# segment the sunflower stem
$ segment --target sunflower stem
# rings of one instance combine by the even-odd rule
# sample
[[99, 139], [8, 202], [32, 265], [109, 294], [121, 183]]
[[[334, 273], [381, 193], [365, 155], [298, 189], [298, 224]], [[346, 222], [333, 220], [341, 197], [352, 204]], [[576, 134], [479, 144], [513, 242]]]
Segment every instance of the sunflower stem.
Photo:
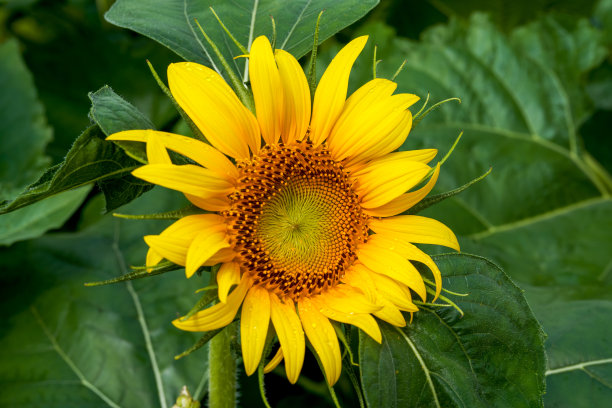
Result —
[[126, 219], [134, 219], [141, 220], [145, 219], [164, 220], [174, 220], [182, 218], [188, 215], [192, 215], [202, 213], [202, 211], [197, 207], [193, 205], [189, 205], [185, 207], [177, 210], [158, 213], [148, 214], [142, 214], [134, 215], [130, 214], [114, 213], [112, 214], [114, 217]]
[[426, 117], [429, 113], [443, 104], [447, 102], [449, 102], [455, 100], [461, 103], [460, 99], [456, 97], [452, 97], [454, 98], [450, 98], [440, 101], [433, 105], [423, 113], [420, 112], [415, 115], [413, 119], [412, 128], [413, 129], [417, 126], [420, 121]]
[[277, 32], [276, 27], [276, 23], [274, 17], [271, 15], [270, 14], [272, 29], [273, 33], [272, 38], [272, 42], [271, 47], [273, 51], [276, 49]]
[[204, 30], [196, 18], [195, 22], [205, 39], [213, 50], [215, 54], [219, 59], [227, 74], [233, 87], [242, 103], [250, 110], [254, 113], [254, 102], [247, 88], [229, 64], [217, 46]]
[[346, 357], [343, 361], [344, 371], [348, 376], [358, 397], [359, 403], [360, 408], [365, 408], [365, 404], [361, 390], [359, 382], [353, 370], [353, 368], [350, 362], [347, 362]]
[[245, 46], [240, 43], [232, 34], [229, 30], [224, 24], [211, 5], [210, 7], [209, 7], [214, 16], [224, 31], [239, 49], [243, 54], [248, 54], [248, 51]]
[[430, 93], [428, 93], [424, 102], [420, 109], [413, 117], [414, 118], [418, 117], [424, 110], [427, 105], [430, 98]]
[[146, 268], [148, 267], [132, 267], [133, 271], [117, 277], [102, 281], [89, 282], [83, 284], [87, 287], [100, 286], [144, 278], [179, 269], [182, 267], [170, 262], [162, 262], [157, 266]]
[[267, 408], [271, 408], [266, 396], [264, 380], [264, 370], [266, 363], [266, 358], [269, 354], [275, 342], [271, 338], [270, 334], [269, 334], [263, 351], [262, 356], [257, 372], [259, 388], [262, 401]]
[[373, 52], [373, 79], [376, 79], [377, 77], [377, 66], [380, 61], [377, 60], [377, 47], [375, 44]]
[[[445, 162], [451, 155], [458, 144], [463, 134], [463, 130], [455, 140], [453, 144], [449, 150], [444, 157], [440, 160], [439, 165], [442, 166]], [[427, 174], [417, 185], [421, 185], [422, 183], [424, 184], [433, 174], [435, 170], [435, 168], [431, 168]]]
[[[438, 298], [446, 302], [460, 313], [461, 317], [463, 317], [464, 313], [460, 307], [444, 295], [439, 295]], [[435, 290], [427, 286], [426, 289], [428, 293], [435, 296]]]
[[173, 96], [170, 90], [164, 83], [161, 79], [158, 74], [149, 60], [146, 60], [148, 66], [153, 76], [161, 90], [166, 94], [171, 101], [175, 108], [178, 112], [183, 120], [187, 123], [195, 138], [204, 141], [208, 143], [206, 138], [195, 124], [191, 119], [180, 106]]
[[315, 31], [314, 36], [313, 45], [309, 67], [307, 76], [310, 90], [311, 97], [314, 98], [315, 91], [316, 87], [316, 60], [318, 48], [319, 28], [320, 20], [324, 10], [322, 10], [317, 17], [317, 21], [315, 27]]
[[[394, 74], [391, 79], [391, 81], [395, 81], [395, 80], [399, 74], [400, 74], [404, 67], [407, 62], [407, 59], [404, 59], [404, 60]], [[428, 93], [427, 100], [429, 99], [429, 95]], [[427, 104], [427, 101], [426, 102]]]
[[444, 193], [441, 193], [427, 198], [418, 203], [408, 211], [409, 214], [416, 214], [421, 211], [437, 203], [460, 193], [465, 190], [472, 185], [480, 181], [489, 175], [492, 171], [492, 167], [490, 167], [487, 172], [463, 185], [457, 188]]
[[231, 332], [227, 327], [210, 340], [209, 353], [209, 397], [208, 406], [211, 408], [232, 408], [236, 407], [237, 403], [236, 393], [237, 389], [236, 368], [236, 361], [231, 349]]
[[[462, 293], [454, 292], [444, 288], [441, 288], [442, 291], [452, 295], [463, 297], [468, 296], [470, 295], [466, 293]], [[430, 285], [430, 286], [434, 287], [436, 286], [435, 282], [431, 281], [430, 279], [424, 278], [423, 279], [425, 283]]]

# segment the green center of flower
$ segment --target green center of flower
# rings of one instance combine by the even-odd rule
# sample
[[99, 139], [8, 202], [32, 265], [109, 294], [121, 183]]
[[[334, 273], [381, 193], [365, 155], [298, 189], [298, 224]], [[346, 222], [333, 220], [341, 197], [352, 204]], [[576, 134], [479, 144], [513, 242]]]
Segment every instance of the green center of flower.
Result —
[[367, 237], [366, 217], [362, 212], [348, 176], [339, 163], [334, 162], [324, 148], [313, 148], [309, 143], [298, 143], [288, 146], [265, 147], [249, 164], [243, 166], [239, 189], [232, 196], [232, 209], [225, 214], [231, 218], [233, 244], [241, 256], [243, 269], [253, 276], [255, 282], [284, 296], [296, 299], [301, 296], [315, 294], [335, 285], [355, 259], [355, 247]]

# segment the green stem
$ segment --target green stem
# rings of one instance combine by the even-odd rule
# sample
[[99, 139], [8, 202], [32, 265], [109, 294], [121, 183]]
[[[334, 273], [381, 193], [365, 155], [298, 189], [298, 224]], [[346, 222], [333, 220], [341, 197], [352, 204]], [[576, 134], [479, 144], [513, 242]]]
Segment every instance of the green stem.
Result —
[[210, 340], [209, 353], [209, 399], [208, 406], [211, 408], [232, 408], [236, 407], [236, 393], [237, 389], [236, 370], [236, 362], [231, 350], [231, 332], [227, 328]]

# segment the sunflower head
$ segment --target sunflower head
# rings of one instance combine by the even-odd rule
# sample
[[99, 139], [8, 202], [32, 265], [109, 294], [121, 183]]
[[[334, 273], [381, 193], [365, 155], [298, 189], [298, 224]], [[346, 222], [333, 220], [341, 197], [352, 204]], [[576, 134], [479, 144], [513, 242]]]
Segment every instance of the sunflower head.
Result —
[[[400, 215], [427, 195], [437, 180], [439, 165], [433, 168], [428, 165], [437, 152], [433, 149], [395, 152], [406, 140], [412, 125], [412, 113], [407, 109], [419, 99], [414, 94], [395, 94], [396, 83], [380, 78], [367, 82], [346, 99], [350, 69], [367, 42], [367, 36], [354, 39], [337, 54], [321, 78], [312, 101], [307, 80], [297, 60], [284, 50], [273, 51], [265, 36], [255, 39], [250, 50], [250, 79], [256, 111], [252, 113], [216, 71], [194, 63], [174, 63], [167, 69], [171, 94], [211, 144], [183, 136], [150, 130], [132, 130], [110, 135], [109, 140], [145, 141], [149, 163], [133, 172], [136, 177], [180, 192], [207, 213], [184, 216], [158, 235], [144, 237], [150, 249], [146, 259], [149, 268], [165, 259], [184, 267], [189, 278], [202, 266], [221, 264], [216, 276], [219, 302], [187, 319], [175, 319], [174, 326], [187, 331], [209, 331], [229, 325], [240, 311], [241, 344], [246, 372], [251, 375], [260, 363], [270, 322], [280, 347], [265, 368], [269, 371], [284, 359], [289, 382], [297, 381], [303, 362], [307, 338], [318, 355], [328, 382], [334, 384], [341, 373], [340, 347], [331, 320], [356, 326], [380, 343], [382, 337], [376, 318], [397, 326], [406, 325], [402, 312], [416, 313], [413, 294], [425, 300], [427, 292], [425, 281], [412, 262], [426, 264], [434, 278], [434, 298], [441, 292], [441, 274], [432, 259], [413, 244], [437, 244], [459, 249], [455, 235], [444, 225], [431, 219], [414, 215]], [[177, 165], [171, 161], [168, 150], [184, 155], [196, 163]]]

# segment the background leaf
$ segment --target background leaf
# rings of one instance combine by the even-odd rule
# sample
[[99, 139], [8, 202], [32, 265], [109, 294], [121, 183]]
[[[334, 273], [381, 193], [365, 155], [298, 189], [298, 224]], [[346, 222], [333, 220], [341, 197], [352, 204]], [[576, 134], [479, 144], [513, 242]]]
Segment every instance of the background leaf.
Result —
[[[447, 191], [479, 175], [492, 164], [492, 174], [465, 193], [426, 210], [423, 214], [442, 220], [461, 236], [462, 250], [483, 255], [497, 262], [526, 292], [526, 296], [549, 336], [546, 349], [555, 357], [553, 339], [557, 339], [571, 329], [570, 320], [560, 325], [557, 318], [567, 311], [586, 310], [584, 303], [608, 310], [612, 296], [612, 262], [608, 248], [612, 238], [612, 178], [584, 147], [580, 134], [594, 111], [585, 89], [585, 79], [590, 70], [602, 63], [606, 53], [601, 32], [584, 20], [575, 20], [570, 24], [548, 17], [503, 35], [484, 14], [474, 14], [467, 25], [457, 20], [427, 30], [420, 43], [389, 37], [394, 33], [387, 28], [376, 25], [362, 28], [374, 33], [373, 43], [379, 43], [380, 75], [390, 77], [405, 57], [408, 62], [398, 78], [400, 90], [415, 93], [424, 98], [429, 91], [433, 102], [454, 96], [462, 97], [461, 105], [448, 104], [434, 112], [413, 130], [403, 149], [437, 146], [444, 152], [462, 130], [464, 135], [458, 148], [442, 170], [437, 190]], [[588, 401], [607, 401], [612, 383], [610, 350], [600, 346], [589, 351], [577, 341], [568, 343], [563, 356], [549, 359], [547, 403], [571, 407], [589, 406]], [[575, 335], [600, 338], [606, 333], [598, 319], [585, 317]], [[572, 381], [565, 381], [561, 374], [550, 374], [564, 367], [572, 367]], [[354, 76], [357, 84], [372, 74], [367, 65]], [[597, 375], [591, 375], [580, 367], [597, 362]], [[592, 136], [606, 145], [602, 133]], [[591, 392], [584, 400], [585, 387]], [[549, 305], [544, 299], [554, 300]]]
[[[86, 406], [94, 407], [123, 406], [171, 406], [183, 384], [201, 399], [206, 379], [206, 352], [199, 351], [187, 359], [174, 361], [173, 357], [194, 343], [198, 335], [178, 331], [170, 323], [172, 319], [188, 310], [196, 297], [192, 294], [195, 289], [206, 285], [206, 279], [198, 278], [187, 280], [177, 271], [143, 280], [103, 287], [87, 288], [82, 283], [116, 276], [130, 264], [141, 264], [145, 253], [144, 234], [157, 232], [167, 223], [120, 220], [106, 215], [103, 221], [80, 233], [51, 235], [1, 250], [0, 263], [3, 271], [1, 315], [5, 323], [0, 330], [0, 382], [12, 385], [1, 389], [0, 406], [43, 405], [47, 407]], [[184, 204], [180, 196], [157, 188], [123, 210], [130, 212], [153, 212]], [[160, 393], [164, 402], [160, 403]]]
[[31, 185], [12, 202], [5, 202], [0, 205], [0, 214], [13, 211], [64, 191], [95, 182], [103, 182], [111, 179], [120, 184], [120, 188], [104, 190], [106, 194], [106, 210], [109, 211], [126, 202], [150, 188], [149, 184], [132, 177], [129, 173], [140, 164], [127, 156], [122, 149], [111, 142], [107, 142], [104, 135], [97, 126], [92, 126], [80, 135], [74, 143], [63, 162], [50, 168], [41, 176], [39, 180]]
[[38, 100], [32, 78], [20, 55], [18, 43], [13, 40], [0, 44], [0, 114], [0, 133], [2, 137], [0, 151], [0, 201], [14, 198], [25, 186], [35, 180], [49, 163], [49, 158], [44, 155], [44, 150], [51, 137], [51, 130], [47, 125], [42, 106]]
[[544, 364], [543, 333], [521, 292], [499, 268], [485, 259], [469, 255], [455, 254], [434, 257], [442, 272], [444, 286], [470, 296], [453, 299], [466, 314], [463, 318], [452, 307], [434, 310], [424, 306], [414, 317], [413, 322], [401, 330], [382, 322], [383, 341], [380, 345], [360, 331], [360, 367], [365, 395], [370, 407], [533, 407], [542, 406], [541, 400], [544, 389]]
[[275, 18], [277, 29], [277, 47], [288, 51], [298, 58], [311, 51], [315, 24], [319, 12], [325, 9], [321, 22], [319, 40], [324, 40], [362, 17], [377, 4], [377, 0], [358, 1], [354, 0], [344, 0], [331, 2], [322, 0], [295, 1], [289, 2], [278, 0], [255, 0], [238, 4], [219, 0], [207, 2], [187, 0], [118, 0], [105, 16], [108, 21], [115, 25], [133, 30], [157, 41], [169, 48], [186, 60], [197, 62], [217, 68], [222, 66], [202, 36], [193, 19], [197, 19], [207, 33], [220, 49], [226, 60], [230, 62], [238, 73], [243, 73], [245, 63], [232, 59], [241, 53], [224, 32], [209, 9], [211, 6], [235, 37], [247, 48], [255, 37], [261, 35], [272, 37], [272, 27], [270, 16]]
[[62, 193], [36, 203], [32, 205], [15, 211], [9, 214], [4, 214], [0, 216], [0, 245], [9, 245], [15, 242], [28, 239], [35, 238], [44, 234], [47, 230], [60, 227], [64, 224], [67, 220], [81, 205], [91, 189], [91, 186], [85, 186], [80, 188]]

